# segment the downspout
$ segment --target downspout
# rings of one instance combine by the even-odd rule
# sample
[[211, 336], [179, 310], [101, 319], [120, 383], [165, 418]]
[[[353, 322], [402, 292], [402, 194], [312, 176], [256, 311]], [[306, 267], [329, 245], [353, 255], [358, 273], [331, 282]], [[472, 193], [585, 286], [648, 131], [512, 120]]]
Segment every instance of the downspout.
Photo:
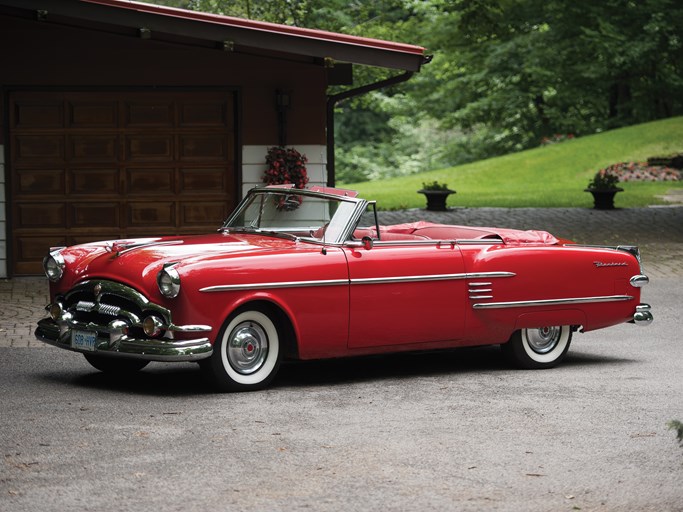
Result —
[[408, 71], [403, 74], [353, 89], [348, 90], [337, 94], [328, 96], [327, 103], [327, 112], [326, 116], [327, 132], [327, 185], [331, 187], [335, 187], [335, 147], [334, 118], [334, 110], [337, 104], [342, 101], [360, 95], [407, 81], [413, 76], [414, 72]]

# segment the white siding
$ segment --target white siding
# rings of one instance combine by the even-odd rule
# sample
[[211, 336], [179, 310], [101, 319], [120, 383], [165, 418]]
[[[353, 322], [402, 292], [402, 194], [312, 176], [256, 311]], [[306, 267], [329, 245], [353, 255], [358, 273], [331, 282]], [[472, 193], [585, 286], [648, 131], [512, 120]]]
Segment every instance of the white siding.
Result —
[[0, 278], [7, 278], [7, 242], [6, 219], [6, 200], [5, 185], [6, 181], [5, 174], [4, 146], [0, 145]]
[[[269, 146], [262, 146], [246, 145], [242, 147], [242, 198], [252, 188], [263, 185], [262, 178], [263, 174], [266, 169], [265, 158]], [[322, 145], [300, 145], [292, 144], [286, 146], [294, 148], [308, 158], [308, 162], [306, 166], [309, 179], [309, 185], [326, 185], [326, 146]]]

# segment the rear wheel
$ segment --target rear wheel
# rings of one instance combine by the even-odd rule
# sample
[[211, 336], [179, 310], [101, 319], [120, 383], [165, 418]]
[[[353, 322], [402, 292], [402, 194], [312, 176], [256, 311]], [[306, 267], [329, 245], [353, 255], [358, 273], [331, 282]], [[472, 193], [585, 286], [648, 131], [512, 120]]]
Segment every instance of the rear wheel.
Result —
[[214, 386], [222, 391], [250, 391], [264, 388], [272, 381], [278, 371], [281, 359], [281, 336], [275, 323], [267, 313], [259, 309], [246, 309], [234, 313], [225, 324], [216, 340], [211, 358], [201, 361], [201, 368], [205, 375]]
[[109, 374], [129, 374], [134, 373], [144, 368], [149, 362], [149, 361], [138, 359], [130, 359], [115, 357], [102, 356], [94, 354], [83, 354], [86, 360], [96, 369]]
[[504, 354], [513, 364], [521, 368], [536, 369], [551, 368], [560, 363], [565, 356], [569, 348], [572, 335], [571, 326], [552, 326], [539, 328], [526, 328], [515, 332], [506, 344], [501, 345]]

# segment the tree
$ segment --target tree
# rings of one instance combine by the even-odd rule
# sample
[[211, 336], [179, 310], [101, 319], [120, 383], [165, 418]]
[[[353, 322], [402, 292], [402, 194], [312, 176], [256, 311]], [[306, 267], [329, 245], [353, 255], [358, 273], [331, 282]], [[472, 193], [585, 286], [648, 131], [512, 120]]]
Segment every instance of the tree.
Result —
[[569, 3], [559, 0], [444, 0], [440, 7], [441, 15], [427, 43], [437, 54], [434, 64], [438, 82], [424, 82], [424, 107], [440, 118], [446, 126], [460, 126], [471, 133], [470, 140], [479, 141], [480, 152], [487, 155], [503, 153], [536, 145], [542, 137], [557, 133], [583, 134], [683, 113], [682, 93], [683, 49], [679, 28], [683, 22], [683, 6], [674, 0], [607, 0], [600, 2], [577, 0]]

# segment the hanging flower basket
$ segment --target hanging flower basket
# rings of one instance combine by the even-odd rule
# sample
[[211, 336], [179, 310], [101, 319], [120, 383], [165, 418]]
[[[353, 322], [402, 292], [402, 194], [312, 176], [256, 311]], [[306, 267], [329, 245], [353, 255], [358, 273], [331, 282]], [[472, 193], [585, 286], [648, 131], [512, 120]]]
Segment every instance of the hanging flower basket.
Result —
[[[261, 180], [267, 185], [292, 184], [299, 189], [303, 189], [309, 181], [306, 167], [307, 157], [293, 148], [286, 148], [279, 146], [269, 147], [266, 157], [267, 168]], [[278, 199], [276, 205], [278, 209], [289, 211], [295, 209], [301, 204], [302, 200], [301, 196], [287, 194]]]

